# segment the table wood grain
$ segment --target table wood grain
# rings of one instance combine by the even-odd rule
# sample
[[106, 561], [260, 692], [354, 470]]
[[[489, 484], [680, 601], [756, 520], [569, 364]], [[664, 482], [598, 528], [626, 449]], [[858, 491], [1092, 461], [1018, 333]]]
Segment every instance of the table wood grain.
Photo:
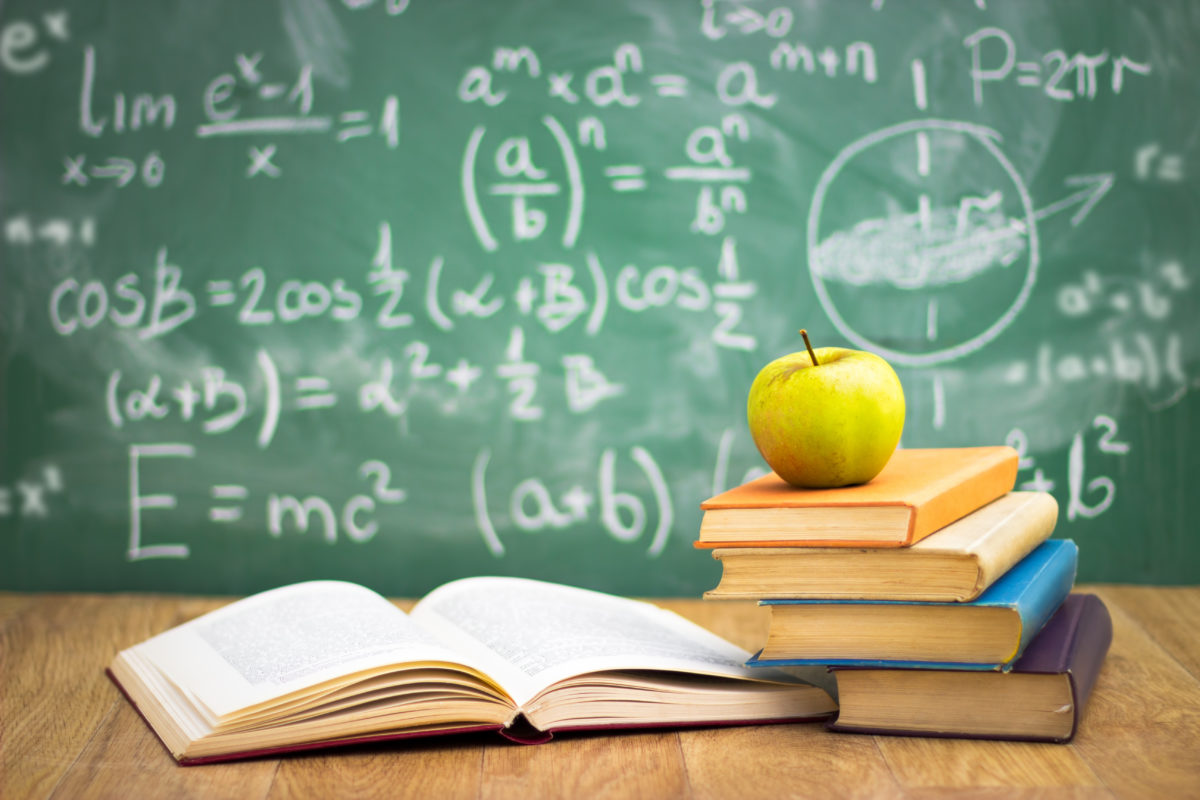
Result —
[[[1101, 596], [1113, 615], [1115, 639], [1074, 742], [1064, 745], [833, 734], [817, 723], [635, 733], [563, 735], [539, 747], [514, 745], [494, 734], [461, 735], [196, 767], [179, 767], [102, 671], [118, 650], [225, 603], [231, 599], [139, 594], [0, 594], [0, 798], [247, 798], [269, 800], [294, 797], [425, 798], [720, 798], [862, 797], [867, 798], [1200, 798], [1200, 587], [1078, 586]], [[752, 604], [655, 599], [659, 603], [748, 648], [756, 648], [766, 631], [766, 613]]]

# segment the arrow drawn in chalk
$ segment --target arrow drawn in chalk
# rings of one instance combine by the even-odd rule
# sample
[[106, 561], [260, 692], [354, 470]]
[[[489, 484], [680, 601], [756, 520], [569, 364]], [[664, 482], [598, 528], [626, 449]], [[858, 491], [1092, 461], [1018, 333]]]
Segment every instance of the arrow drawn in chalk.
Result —
[[1081, 186], [1085, 187], [1063, 199], [1035, 211], [1034, 218], [1040, 220], [1078, 204], [1079, 208], [1070, 218], [1071, 226], [1078, 226], [1098, 203], [1113, 187], [1116, 177], [1110, 172], [1090, 175], [1079, 175], [1067, 177], [1064, 182], [1068, 186]]
[[110, 157], [104, 165], [92, 167], [91, 174], [93, 178], [115, 178], [118, 186], [122, 188], [133, 180], [137, 172], [137, 165], [131, 159]]

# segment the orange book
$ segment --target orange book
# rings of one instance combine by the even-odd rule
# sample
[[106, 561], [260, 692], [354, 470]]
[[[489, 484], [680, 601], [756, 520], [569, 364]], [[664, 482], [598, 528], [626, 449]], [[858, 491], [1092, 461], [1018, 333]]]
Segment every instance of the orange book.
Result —
[[830, 489], [803, 489], [789, 485], [773, 472], [704, 501], [697, 547], [826, 546], [907, 547], [1014, 489], [1019, 454], [1007, 445], [978, 447], [897, 450], [879, 475], [866, 484]]

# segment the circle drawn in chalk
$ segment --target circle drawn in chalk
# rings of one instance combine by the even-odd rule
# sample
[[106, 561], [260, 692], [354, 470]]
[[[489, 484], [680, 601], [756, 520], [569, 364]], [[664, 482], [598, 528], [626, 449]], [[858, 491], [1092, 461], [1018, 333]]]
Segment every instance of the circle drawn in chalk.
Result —
[[989, 128], [953, 120], [917, 120], [878, 130], [844, 148], [819, 177], [807, 221], [808, 268], [820, 303], [840, 333], [857, 346], [904, 365], [923, 366], [957, 359], [986, 345], [1010, 325], [1032, 294], [1040, 258], [1035, 213], [1030, 195], [1019, 174], [996, 144], [1000, 136]]

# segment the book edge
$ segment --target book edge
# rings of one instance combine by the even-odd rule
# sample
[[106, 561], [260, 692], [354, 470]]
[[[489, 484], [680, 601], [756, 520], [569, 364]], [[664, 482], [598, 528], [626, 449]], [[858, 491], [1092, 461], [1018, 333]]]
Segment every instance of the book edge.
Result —
[[1014, 490], [1018, 467], [1018, 457], [1014, 449], [1003, 446], [996, 446], [986, 462], [967, 465], [971, 468], [961, 468], [928, 487], [922, 498], [913, 498], [913, 517], [910, 544], [921, 540]]
[[984, 734], [968, 732], [955, 732], [916, 730], [897, 728], [882, 728], [861, 726], [841, 725], [835, 720], [826, 724], [825, 730], [836, 733], [871, 735], [881, 735], [926, 738], [983, 740], [998, 741], [1037, 742], [1057, 744], [1066, 744], [1073, 740], [1076, 732], [1075, 728], [1065, 737], [1050, 737], [1026, 736], [1007, 734]]
[[319, 741], [265, 748], [259, 748], [209, 756], [195, 757], [180, 756], [176, 758], [151, 724], [142, 710], [110, 668], [106, 667], [104, 671], [106, 675], [142, 720], [146, 727], [171, 759], [184, 766], [189, 766], [250, 759], [295, 752], [336, 748], [361, 744], [411, 738], [424, 738], [444, 735], [488, 731], [503, 731], [505, 726], [489, 725], [468, 726], [416, 732], [408, 731], [366, 735], [352, 738]]
[[[1008, 494], [1029, 495], [1028, 499], [974, 543], [970, 550], [976, 557], [978, 568], [978, 578], [974, 598], [979, 596], [1025, 557], [1042, 544], [1053, 537], [1057, 524], [1059, 507], [1055, 498], [1047, 492], [1021, 492], [1014, 490]], [[1014, 535], [1012, 528], [1012, 518], [1018, 518], [1021, 522], [1019, 534]], [[1000, 498], [991, 502], [1000, 502]]]
[[755, 668], [766, 667], [816, 666], [835, 667], [854, 667], [888, 669], [901, 669], [983, 671], [1009, 671], [1004, 667], [1011, 667], [1011, 663], [973, 662], [954, 662], [852, 659], [810, 659], [760, 658], [757, 653], [746, 662], [746, 666]]
[[[967, 607], [983, 607], [1006, 608], [1019, 611], [1018, 604], [1028, 595], [1031, 588], [1036, 585], [1036, 578], [1055, 565], [1068, 550], [1076, 554], [1074, 559], [1077, 563], [1077, 545], [1071, 539], [1047, 539], [1025, 557], [1033, 556], [1039, 549], [1044, 548], [1051, 551], [1045, 557], [1045, 561], [1030, 577], [1022, 577], [1020, 573], [1014, 574], [1013, 570], [1008, 571], [990, 587], [998, 597], [988, 598], [985, 593], [971, 602], [951, 604]], [[762, 598], [758, 605], [818, 604], [901, 605], [945, 605], [924, 601], [899, 601], [866, 599], [860, 600], [817, 598], [812, 599]], [[1051, 608], [1051, 613], [1058, 608], [1057, 604]]]
[[1084, 593], [1085, 600], [1080, 602], [1086, 607], [1081, 609], [1079, 621], [1075, 629], [1071, 649], [1067, 656], [1069, 663], [1066, 670], [1073, 692], [1074, 715], [1073, 736], [1079, 727], [1111, 645], [1113, 633], [1111, 614], [1099, 596]]
[[[1049, 539], [1033, 551], [1052, 543], [1054, 550], [1039, 570], [1029, 578], [1026, 586], [1017, 599], [1016, 607], [1020, 620], [1020, 636], [1017, 650], [1008, 661], [1012, 662], [1019, 658], [1034, 639], [1046, 626], [1071, 593], [1078, 570], [1078, 546], [1072, 539]], [[1048, 575], [1050, 580], [1043, 579]]]
[[541, 730], [536, 728], [521, 715], [530, 733], [517, 733], [513, 726], [493, 725], [474, 725], [426, 731], [401, 731], [330, 740], [323, 740], [291, 745], [251, 749], [209, 756], [175, 758], [110, 668], [105, 668], [105, 674], [135, 711], [166, 753], [181, 766], [196, 766], [278, 756], [288, 754], [394, 741], [486, 732], [496, 732], [509, 741], [524, 745], [537, 745], [547, 743], [560, 733], [614, 732], [641, 730], [672, 730], [738, 727], [754, 725], [772, 725], [828, 721], [836, 715], [836, 710], [806, 715], [748, 719], [672, 722], [638, 722], [601, 725], [563, 725]]
[[[1041, 741], [1066, 744], [1077, 734], [1097, 679], [1111, 645], [1112, 633], [1111, 616], [1101, 598], [1088, 592], [1070, 596], [1080, 598], [1073, 606], [1068, 627], [1069, 635], [1063, 638], [1062, 646], [1053, 655], [1053, 660], [1023, 671], [1017, 663], [1012, 671], [1027, 674], [1066, 675], [1070, 687], [1072, 707], [1072, 727], [1065, 737], [1041, 737], [1010, 735], [979, 734], [953, 731], [935, 732], [895, 727], [841, 725], [838, 718], [832, 719], [826, 726], [828, 730], [838, 732], [909, 736], [983, 739], [1017, 741]], [[832, 671], [840, 669], [852, 669], [857, 665], [838, 665]]]
[[859, 548], [901, 549], [908, 546], [898, 538], [890, 540], [835, 539], [753, 540], [733, 542], [729, 540], [721, 540], [693, 541], [693, 548], [703, 550], [747, 548], [751, 549], [768, 548], [799, 548], [822, 547], [850, 549]]

